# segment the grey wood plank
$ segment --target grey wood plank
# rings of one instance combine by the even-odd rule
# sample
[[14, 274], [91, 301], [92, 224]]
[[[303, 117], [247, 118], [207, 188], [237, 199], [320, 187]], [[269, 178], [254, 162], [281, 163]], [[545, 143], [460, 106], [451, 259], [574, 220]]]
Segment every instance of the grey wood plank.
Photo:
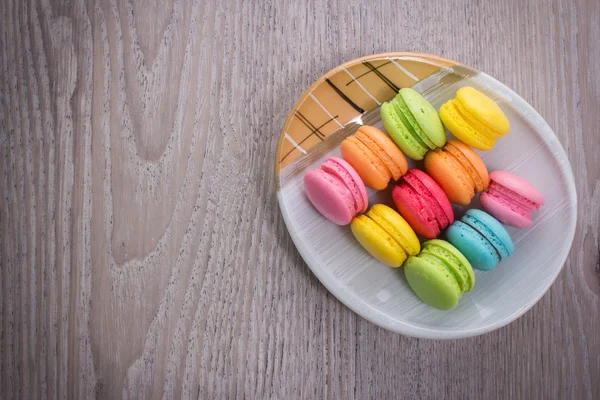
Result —
[[[545, 398], [600, 398], [600, 166], [600, 114], [599, 41], [600, 2], [588, 0], [466, 2], [458, 0], [439, 2], [280, 1], [275, 3], [242, 1], [3, 0], [0, 4], [0, 398]], [[296, 98], [317, 78], [340, 63], [364, 55], [387, 51], [417, 51], [437, 54], [475, 67], [506, 83], [533, 105], [555, 130], [572, 163], [578, 191], [578, 227], [571, 254], [560, 277], [536, 306], [515, 322], [492, 333], [472, 339], [439, 342], [409, 338], [388, 332], [358, 317], [327, 292], [306, 267], [288, 235], [276, 204], [273, 159], [279, 131]]]

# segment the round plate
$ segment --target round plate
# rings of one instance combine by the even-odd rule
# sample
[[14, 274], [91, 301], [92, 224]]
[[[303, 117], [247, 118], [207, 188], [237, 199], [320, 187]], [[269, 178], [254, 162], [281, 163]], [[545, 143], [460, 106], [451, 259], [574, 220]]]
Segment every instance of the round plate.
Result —
[[[534, 305], [550, 287], [564, 264], [574, 237], [576, 221], [576, 194], [572, 170], [563, 148], [549, 126], [531, 106], [509, 88], [487, 75], [452, 61], [429, 55], [410, 53], [388, 53], [361, 58], [341, 65], [320, 78], [303, 94], [286, 120], [276, 154], [277, 195], [282, 213], [289, 232], [302, 257], [321, 282], [341, 301], [363, 317], [382, 327], [410, 336], [439, 339], [468, 337], [485, 333], [510, 323]], [[413, 87], [437, 108], [452, 97], [461, 86], [472, 86], [485, 93], [498, 103], [510, 120], [511, 132], [497, 142], [492, 150], [479, 153], [490, 171], [501, 169], [515, 173], [529, 180], [544, 194], [546, 203], [534, 216], [534, 225], [527, 229], [507, 228], [515, 244], [515, 253], [490, 272], [476, 271], [476, 285], [471, 292], [464, 294], [458, 305], [451, 311], [438, 311], [420, 301], [407, 284], [402, 268], [392, 269], [376, 261], [355, 241], [348, 226], [338, 226], [326, 220], [312, 206], [305, 195], [302, 177], [307, 170], [317, 168], [324, 159], [334, 155], [339, 156], [339, 143], [363, 124], [375, 126], [383, 130], [379, 112], [380, 104], [390, 99], [403, 87]], [[369, 204], [383, 203], [391, 204], [390, 188], [379, 192], [369, 190]], [[476, 198], [469, 207], [454, 207], [457, 219], [469, 208], [480, 208]], [[422, 162], [409, 162], [409, 167], [422, 168]]]

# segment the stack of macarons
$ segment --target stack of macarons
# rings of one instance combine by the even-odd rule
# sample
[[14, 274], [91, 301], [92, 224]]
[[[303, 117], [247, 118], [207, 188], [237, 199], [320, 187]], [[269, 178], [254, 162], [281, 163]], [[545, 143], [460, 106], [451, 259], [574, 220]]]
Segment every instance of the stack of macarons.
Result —
[[[342, 158], [329, 157], [316, 169], [307, 172], [304, 177], [304, 186], [308, 199], [324, 217], [339, 225], [350, 225], [353, 235], [369, 254], [386, 265], [396, 268], [403, 265], [407, 281], [419, 298], [435, 308], [446, 310], [455, 307], [463, 293], [470, 292], [475, 282], [473, 268], [484, 271], [491, 270], [514, 251], [514, 244], [502, 223], [517, 227], [532, 226], [532, 210], [538, 210], [544, 202], [543, 195], [525, 179], [504, 171], [488, 171], [483, 161], [473, 149], [488, 150], [511, 129], [508, 120], [498, 105], [491, 99], [473, 88], [463, 87], [457, 91], [456, 97], [443, 105], [439, 113], [422, 95], [410, 88], [401, 89], [395, 97], [381, 106], [381, 118], [388, 135], [373, 126], [362, 126], [352, 135], [343, 140], [340, 146]], [[367, 188], [383, 190], [391, 184], [394, 208], [377, 203], [368, 210]], [[463, 206], [469, 205], [478, 192], [485, 211], [470, 209], [459, 220], [455, 220], [451, 202]], [[414, 160], [424, 160], [424, 171], [409, 168], [405, 155]], [[444, 126], [459, 139], [446, 140]], [[418, 235], [428, 240], [420, 245]], [[446, 240], [435, 239], [444, 233]]]

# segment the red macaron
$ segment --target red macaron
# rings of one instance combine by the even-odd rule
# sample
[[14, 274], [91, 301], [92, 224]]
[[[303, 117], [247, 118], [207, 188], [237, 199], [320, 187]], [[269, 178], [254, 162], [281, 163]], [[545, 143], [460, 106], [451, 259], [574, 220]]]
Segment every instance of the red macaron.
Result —
[[454, 214], [450, 203], [445, 193], [435, 181], [428, 174], [416, 169], [411, 169], [403, 177], [399, 184], [394, 187], [392, 193], [393, 200], [399, 212], [417, 233], [427, 239], [432, 239], [438, 236], [442, 230], [449, 226], [454, 220]]

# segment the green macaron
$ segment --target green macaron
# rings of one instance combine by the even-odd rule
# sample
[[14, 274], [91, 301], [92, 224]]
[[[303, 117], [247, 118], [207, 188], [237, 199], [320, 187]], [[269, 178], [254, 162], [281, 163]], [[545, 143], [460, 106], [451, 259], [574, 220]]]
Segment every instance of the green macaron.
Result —
[[383, 103], [380, 111], [383, 124], [390, 136], [407, 156], [416, 160], [421, 160], [427, 152], [443, 146], [446, 142], [446, 136], [444, 128], [436, 110], [421, 94], [410, 88], [402, 88], [393, 100]]
[[464, 293], [468, 292], [474, 287], [475, 277], [471, 265], [461, 252], [448, 242], [442, 240], [434, 239], [423, 243], [422, 250], [419, 255], [409, 257], [404, 267], [405, 274], [409, 284], [413, 290], [421, 300], [435, 308], [442, 310], [448, 310], [454, 308]]

